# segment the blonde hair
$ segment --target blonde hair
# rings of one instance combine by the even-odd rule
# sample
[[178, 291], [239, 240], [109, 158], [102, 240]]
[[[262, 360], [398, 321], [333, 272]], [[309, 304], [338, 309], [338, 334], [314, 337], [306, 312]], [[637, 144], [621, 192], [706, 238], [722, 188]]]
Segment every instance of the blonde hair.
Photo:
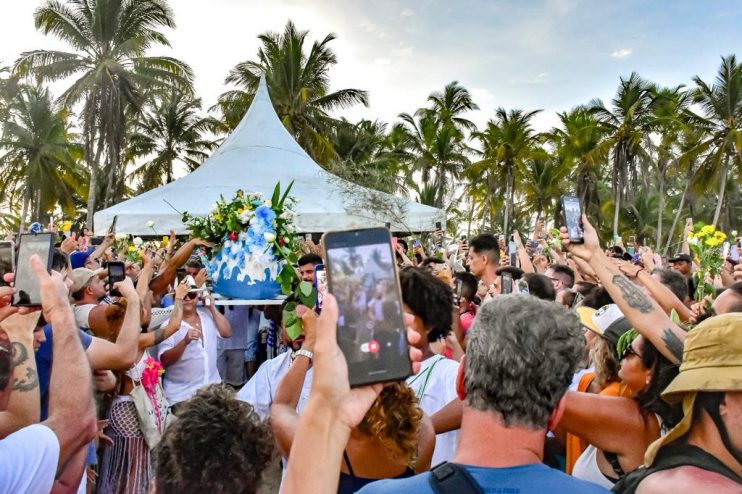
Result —
[[413, 391], [405, 383], [395, 383], [384, 388], [359, 425], [358, 430], [363, 433], [378, 438], [390, 453], [393, 458], [402, 460], [409, 465], [417, 452], [420, 426], [423, 414]]
[[595, 370], [595, 375], [601, 390], [611, 383], [618, 380], [619, 363], [616, 355], [610, 344], [603, 337], [596, 337], [591, 346], [589, 354]]

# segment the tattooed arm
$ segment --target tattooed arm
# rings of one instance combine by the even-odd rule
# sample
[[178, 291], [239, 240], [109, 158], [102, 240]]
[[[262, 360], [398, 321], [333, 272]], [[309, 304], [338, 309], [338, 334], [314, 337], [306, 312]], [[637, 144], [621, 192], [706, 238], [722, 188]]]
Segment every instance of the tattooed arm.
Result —
[[671, 362], [678, 363], [682, 361], [683, 348], [686, 332], [673, 322], [662, 309], [637, 286], [622, 274], [617, 266], [610, 262], [601, 250], [596, 231], [583, 215], [584, 237], [584, 244], [570, 244], [566, 228], [562, 228], [562, 242], [572, 254], [582, 258], [590, 264], [599, 280], [634, 328], [646, 338]]
[[0, 439], [5, 437], [28, 425], [38, 422], [40, 418], [40, 406], [39, 385], [33, 345], [33, 332], [39, 318], [40, 312], [24, 315], [15, 314], [2, 321], [1, 327], [7, 334], [11, 343], [13, 369], [13, 380], [7, 384], [12, 388], [6, 410], [0, 412]]

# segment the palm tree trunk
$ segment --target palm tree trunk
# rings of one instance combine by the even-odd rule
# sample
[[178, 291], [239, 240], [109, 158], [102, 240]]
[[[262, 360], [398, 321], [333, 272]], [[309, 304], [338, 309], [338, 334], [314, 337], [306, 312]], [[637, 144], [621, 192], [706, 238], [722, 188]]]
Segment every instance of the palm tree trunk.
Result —
[[725, 193], [728, 170], [729, 155], [728, 152], [725, 156], [723, 168], [721, 173], [718, 200], [712, 223], [714, 227], [717, 225], [721, 211]]
[[27, 216], [31, 198], [30, 199], [31, 191], [31, 187], [27, 187], [24, 193], [22, 210], [20, 220], [19, 233], [23, 233], [25, 229]]
[[620, 187], [616, 187], [616, 190], [614, 202], [614, 211], [613, 228], [613, 232], [614, 238], [618, 237], [618, 229], [619, 213], [621, 201], [621, 196]]
[[658, 252], [661, 246], [662, 232], [662, 221], [664, 209], [664, 166], [660, 170], [660, 176], [658, 177], [659, 195], [659, 200], [658, 213], [657, 224], [656, 239], [655, 248]]
[[668, 237], [664, 251], [665, 257], [668, 253], [669, 249], [671, 245], [673, 234], [677, 226], [678, 222], [683, 210], [687, 194], [690, 187], [691, 182], [689, 176], [686, 181], [686, 185], [682, 195], [681, 200], [673, 220], [673, 222], [668, 234]]

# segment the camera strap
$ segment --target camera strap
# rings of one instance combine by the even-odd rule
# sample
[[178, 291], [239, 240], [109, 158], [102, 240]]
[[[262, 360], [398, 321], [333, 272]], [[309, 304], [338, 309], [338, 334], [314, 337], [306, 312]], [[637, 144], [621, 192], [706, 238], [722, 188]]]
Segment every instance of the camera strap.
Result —
[[483, 490], [466, 469], [461, 465], [455, 463], [443, 462], [432, 469], [429, 478], [429, 483], [432, 489], [438, 494], [483, 494]]

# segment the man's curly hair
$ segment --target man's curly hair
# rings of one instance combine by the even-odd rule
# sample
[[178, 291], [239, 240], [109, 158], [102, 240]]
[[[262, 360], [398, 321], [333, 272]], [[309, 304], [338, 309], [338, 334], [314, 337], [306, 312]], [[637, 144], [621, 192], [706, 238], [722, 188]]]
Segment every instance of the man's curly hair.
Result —
[[395, 383], [384, 388], [359, 425], [358, 430], [363, 433], [376, 437], [382, 442], [393, 458], [399, 459], [410, 465], [418, 446], [420, 425], [423, 415], [414, 392], [404, 383]]
[[202, 388], [184, 404], [176, 420], [165, 432], [153, 454], [157, 494], [183, 494], [187, 492], [201, 492], [211, 494], [254, 494], [258, 489], [263, 471], [272, 457], [274, 444], [270, 426], [260, 420], [251, 405], [237, 400], [234, 391], [224, 385], [214, 384]]

